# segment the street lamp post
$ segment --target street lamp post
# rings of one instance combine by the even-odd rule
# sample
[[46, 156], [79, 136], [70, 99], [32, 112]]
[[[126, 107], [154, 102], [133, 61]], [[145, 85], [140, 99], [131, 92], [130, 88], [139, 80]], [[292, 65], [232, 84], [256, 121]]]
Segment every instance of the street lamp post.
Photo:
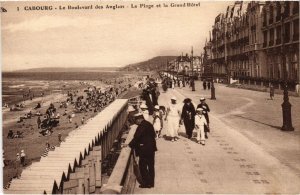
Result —
[[183, 69], [183, 87], [185, 87], [185, 71]]
[[[289, 101], [288, 89], [287, 84], [287, 71], [285, 55], [284, 44], [285, 40], [283, 39], [285, 38], [284, 33], [284, 23], [283, 19], [284, 15], [284, 9], [281, 9], [281, 26], [282, 24], [281, 31], [281, 42], [282, 40], [281, 48], [281, 52], [282, 62], [284, 69], [284, 84], [283, 89], [284, 87], [283, 98], [284, 102], [283, 102], [281, 106], [282, 106], [283, 124], [281, 130], [286, 131], [294, 131], [294, 129], [292, 125], [291, 110], [291, 104]], [[285, 35], [288, 36], [290, 35]]]
[[193, 59], [193, 48], [192, 46], [191, 55], [191, 62], [192, 74], [191, 83], [192, 87], [192, 91], [195, 91], [195, 85], [194, 78], [194, 74]]
[[167, 74], [166, 75], [168, 79], [168, 62], [167, 60], [166, 67], [166, 72]]
[[214, 80], [212, 80], [211, 93], [211, 100], [216, 100], [215, 93]]
[[173, 81], [173, 83], [175, 79], [174, 74], [174, 69], [172, 71]]

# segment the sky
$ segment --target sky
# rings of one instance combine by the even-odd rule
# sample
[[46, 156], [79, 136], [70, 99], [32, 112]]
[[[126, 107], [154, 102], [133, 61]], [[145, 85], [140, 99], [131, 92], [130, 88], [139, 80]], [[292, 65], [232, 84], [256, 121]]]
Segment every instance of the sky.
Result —
[[[233, 4], [232, 2], [213, 2], [193, 1], [194, 4], [200, 2], [200, 7], [171, 7], [171, 1], [165, 2], [161, 1], [157, 2], [146, 1], [142, 2], [120, 2], [102, 1], [94, 2], [70, 1], [68, 2], [7, 2], [0, 4], [8, 11], [1, 14], [2, 71], [8, 71], [33, 68], [50, 67], [118, 67], [147, 60], [157, 56], [176, 56], [182, 53], [190, 53], [192, 45], [194, 49], [194, 55], [198, 55], [202, 52], [205, 41], [208, 37], [215, 18], [218, 14], [226, 11], [227, 6]], [[166, 3], [169, 7], [152, 8], [148, 9], [139, 7], [143, 3], [155, 5]], [[67, 5], [74, 6], [88, 6], [92, 5], [93, 9], [85, 10], [68, 10]], [[27, 10], [35, 6], [52, 6], [52, 10]], [[122, 9], [105, 9], [105, 5], [117, 5], [126, 7]], [[184, 2], [174, 1], [172, 3], [181, 4]], [[138, 6], [137, 8], [131, 8], [131, 4]], [[102, 5], [104, 9], [94, 9]], [[59, 6], [67, 8], [61, 11]]]

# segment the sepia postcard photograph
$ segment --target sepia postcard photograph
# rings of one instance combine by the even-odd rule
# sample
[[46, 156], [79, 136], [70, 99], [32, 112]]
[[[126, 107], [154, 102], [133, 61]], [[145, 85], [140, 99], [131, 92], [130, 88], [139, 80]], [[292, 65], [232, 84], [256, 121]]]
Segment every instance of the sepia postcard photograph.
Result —
[[300, 94], [299, 90], [300, 76], [299, 53], [299, 1], [199, 1], [169, 0], [153, 1], [149, 0], [121, 1], [0, 1], [0, 12], [1, 116], [2, 172], [0, 186], [2, 194], [271, 194], [300, 194]]

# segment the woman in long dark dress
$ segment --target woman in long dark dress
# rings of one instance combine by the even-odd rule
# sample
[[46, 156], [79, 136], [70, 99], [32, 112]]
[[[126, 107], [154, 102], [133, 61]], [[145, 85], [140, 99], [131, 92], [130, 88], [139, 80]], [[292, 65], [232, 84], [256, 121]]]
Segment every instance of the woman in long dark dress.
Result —
[[193, 128], [194, 130], [195, 124], [195, 108], [193, 104], [192, 103], [190, 98], [186, 98], [184, 101], [184, 105], [182, 110], [181, 119], [183, 120], [186, 131], [187, 136], [190, 140], [192, 138]]

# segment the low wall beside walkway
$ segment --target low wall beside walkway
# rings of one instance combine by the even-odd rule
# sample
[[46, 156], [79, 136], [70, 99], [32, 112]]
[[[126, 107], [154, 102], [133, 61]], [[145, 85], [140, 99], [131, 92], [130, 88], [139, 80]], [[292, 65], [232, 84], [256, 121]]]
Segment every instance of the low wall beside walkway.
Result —
[[71, 132], [64, 142], [58, 147], [54, 151], [50, 151], [46, 157], [42, 157], [40, 161], [32, 164], [23, 171], [21, 177], [12, 181], [9, 189], [3, 192], [10, 194], [60, 194], [64, 193], [81, 194], [95, 193], [102, 186], [101, 175], [101, 162], [108, 154], [115, 140], [127, 119], [127, 111], [128, 99], [118, 99], [113, 102], [96, 116], [88, 121], [86, 124]]

